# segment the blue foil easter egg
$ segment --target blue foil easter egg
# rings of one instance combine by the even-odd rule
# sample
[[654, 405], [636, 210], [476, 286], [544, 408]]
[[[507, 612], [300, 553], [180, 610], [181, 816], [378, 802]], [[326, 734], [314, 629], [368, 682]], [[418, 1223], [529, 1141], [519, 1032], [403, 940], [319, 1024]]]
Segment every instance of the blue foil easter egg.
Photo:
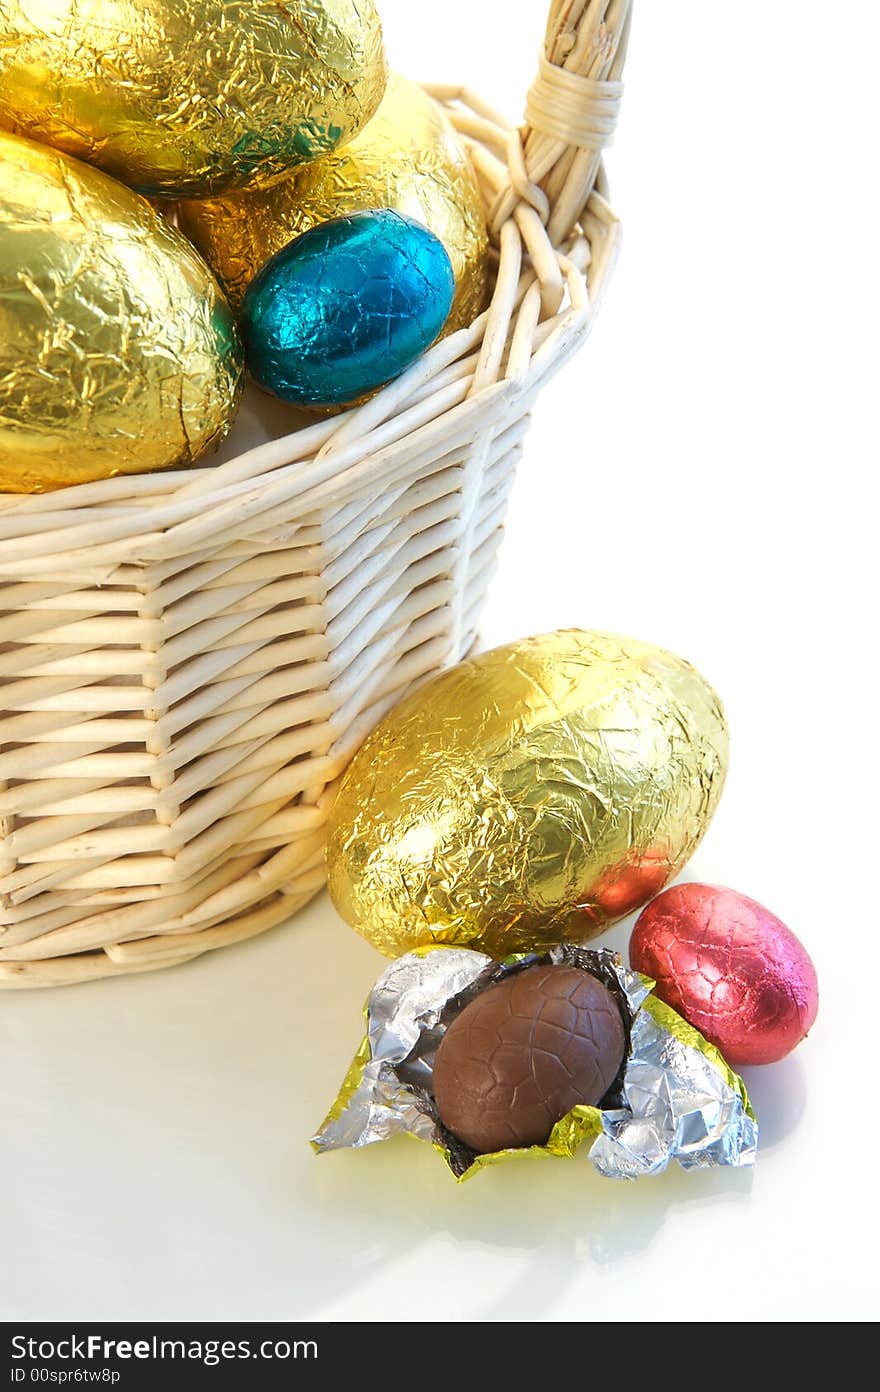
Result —
[[242, 304], [242, 332], [249, 369], [258, 384], [281, 398], [304, 406], [334, 406], [352, 402], [397, 377], [436, 341], [449, 314], [455, 290], [453, 268], [442, 241], [417, 222], [392, 210], [358, 213], [323, 223], [295, 239], [268, 261], [250, 285]]

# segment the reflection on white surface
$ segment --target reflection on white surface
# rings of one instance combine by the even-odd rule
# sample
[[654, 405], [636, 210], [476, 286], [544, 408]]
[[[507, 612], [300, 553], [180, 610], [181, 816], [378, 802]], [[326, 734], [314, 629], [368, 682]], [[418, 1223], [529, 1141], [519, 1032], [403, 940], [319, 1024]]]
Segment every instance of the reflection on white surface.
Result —
[[800, 1054], [794, 1054], [772, 1066], [744, 1068], [742, 1073], [754, 1111], [759, 1121], [762, 1154], [792, 1136], [802, 1119], [807, 1101], [807, 1078]]
[[[875, 388], [862, 270], [874, 224], [857, 203], [873, 194], [868, 168], [874, 43], [851, 45], [847, 62], [866, 66], [848, 85], [848, 140], [827, 120], [803, 139], [803, 113], [814, 101], [814, 73], [827, 67], [828, 24], [792, 26], [786, 5], [762, 7], [760, 61], [779, 75], [774, 104], [742, 102], [742, 72], [756, 64], [754, 26], [723, 23], [719, 7], [683, 0], [671, 26], [666, 6], [637, 6], [622, 125], [609, 164], [615, 203], [625, 220], [624, 254], [586, 355], [539, 398], [483, 634], [491, 643], [576, 623], [664, 643], [694, 661], [724, 696], [733, 734], [733, 764], [721, 808], [687, 877], [729, 884], [767, 903], [805, 940], [818, 968], [822, 1001], [815, 1031], [789, 1063], [748, 1074], [764, 1138], [754, 1175], [676, 1173], [622, 1188], [600, 1180], [586, 1163], [503, 1166], [457, 1189], [438, 1156], [409, 1141], [315, 1160], [308, 1145], [361, 1036], [360, 1005], [382, 962], [318, 900], [290, 928], [167, 973], [61, 991], [0, 993], [0, 1319], [250, 1319], [287, 1317], [608, 1320], [811, 1320], [877, 1318], [874, 1167], [844, 1172], [827, 1116], [857, 1060], [875, 1055], [876, 1014], [853, 1003], [850, 965], [875, 959], [870, 868], [876, 859], [876, 816], [866, 639], [875, 630], [875, 509], [860, 504]], [[516, 113], [545, 18], [542, 5], [515, 5], [516, 23], [500, 25], [501, 5], [450, 4], [428, 52], [410, 0], [382, 0], [393, 65], [406, 72], [468, 82]], [[812, 228], [816, 170], [834, 167], [834, 190], [846, 203], [845, 254], [818, 258]], [[251, 388], [229, 454], [286, 430], [294, 411]], [[741, 168], [748, 151], [748, 194], [733, 213], [731, 172]], [[876, 1155], [877, 1110], [864, 1115], [860, 1140]], [[674, 150], [675, 215], [657, 215], [670, 207], [670, 150]], [[815, 295], [818, 263], [834, 293]], [[625, 948], [625, 928], [602, 941]]]
[[[403, 1317], [422, 1318], [427, 1297], [433, 1317], [482, 1320], [617, 1318], [624, 1299], [657, 1317], [676, 1317], [680, 1296], [668, 1273], [683, 1280], [692, 1262], [703, 1273], [690, 1295], [711, 1319], [726, 1287], [740, 1289], [743, 1263], [753, 1266], [754, 1233], [770, 1231], [795, 1200], [791, 1176], [810, 1189], [822, 1152], [806, 1137], [780, 1137], [753, 1172], [671, 1173], [629, 1185], [602, 1180], [585, 1161], [528, 1162], [489, 1171], [459, 1188], [432, 1150], [404, 1139], [360, 1152], [314, 1157], [308, 1144], [361, 1037], [361, 1005], [384, 960], [341, 924], [323, 896], [287, 928], [173, 971], [60, 991], [8, 994], [0, 1000], [3, 1250], [16, 1256], [0, 1272], [0, 1311], [8, 1318], [381, 1318], [404, 1303]], [[766, 1250], [745, 1297], [755, 1314], [797, 1251], [796, 1228], [785, 1255]], [[751, 1080], [760, 1107], [784, 1117], [791, 1081], [767, 1069], [766, 1080]], [[809, 1244], [821, 1240], [822, 1212], [812, 1211]], [[606, 940], [622, 948], [628, 932], [624, 926]]]

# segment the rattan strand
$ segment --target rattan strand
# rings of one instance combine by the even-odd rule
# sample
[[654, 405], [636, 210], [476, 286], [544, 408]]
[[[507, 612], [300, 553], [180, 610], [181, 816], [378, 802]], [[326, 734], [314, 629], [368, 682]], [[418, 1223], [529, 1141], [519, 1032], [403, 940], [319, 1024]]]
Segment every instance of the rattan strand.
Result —
[[629, 0], [555, 0], [525, 130], [514, 129], [473, 92], [455, 87], [433, 88], [469, 146], [481, 184], [498, 258], [492, 305], [474, 324], [441, 342], [405, 375], [362, 407], [266, 443], [216, 467], [113, 479], [41, 496], [0, 498], [0, 987], [50, 986], [155, 969], [249, 938], [287, 919], [323, 886], [323, 825], [337, 778], [369, 729], [414, 683], [468, 651], [495, 563], [505, 510], [536, 393], [586, 338], [614, 261], [619, 227], [606, 201], [600, 155], [615, 127], [631, 9]]

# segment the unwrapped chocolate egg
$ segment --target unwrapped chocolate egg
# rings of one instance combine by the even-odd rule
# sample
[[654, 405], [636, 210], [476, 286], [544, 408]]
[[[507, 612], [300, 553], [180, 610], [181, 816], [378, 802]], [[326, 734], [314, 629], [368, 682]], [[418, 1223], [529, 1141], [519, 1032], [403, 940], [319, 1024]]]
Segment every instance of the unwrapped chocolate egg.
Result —
[[386, 208], [401, 212], [427, 227], [444, 243], [455, 272], [456, 294], [446, 329], [447, 333], [470, 323], [485, 307], [489, 274], [489, 248], [485, 217], [473, 169], [454, 127], [436, 102], [417, 84], [393, 73], [379, 111], [356, 139], [266, 189], [242, 192], [221, 198], [183, 202], [178, 209], [180, 223], [215, 272], [234, 306], [239, 305], [251, 280], [273, 254], [316, 224], [353, 213]]
[[650, 644], [572, 629], [522, 641], [474, 658], [432, 679], [404, 700], [370, 735], [345, 774], [330, 818], [327, 860], [330, 893], [339, 912], [357, 931], [391, 956], [431, 942], [474, 947], [497, 957], [567, 940], [580, 942], [641, 904], [674, 876], [695, 850], [719, 801], [727, 766], [728, 738], [722, 708], [714, 691], [690, 664]]
[[0, 6], [0, 125], [89, 161], [143, 192], [168, 197], [198, 197], [271, 181], [352, 138], [375, 112], [383, 94], [387, 73], [380, 23], [373, 0], [287, 0], [284, 4], [241, 0], [5, 0]]
[[249, 287], [242, 308], [241, 322], [248, 367], [258, 384], [284, 400], [306, 407], [332, 407], [352, 402], [398, 376], [435, 341], [449, 313], [454, 287], [451, 263], [442, 243], [421, 225], [388, 210], [345, 217], [314, 227], [272, 258]]
[[611, 991], [589, 972], [565, 965], [535, 965], [509, 977], [478, 994], [449, 1025], [432, 1064], [432, 1089], [439, 1117], [450, 1132], [479, 1154], [546, 1143], [554, 1125], [576, 1106], [597, 1106], [617, 1078], [624, 1060], [626, 1036], [620, 1009]]
[[732, 1065], [765, 1064], [781, 1060], [797, 1046], [812, 1027], [818, 1011], [818, 985], [814, 964], [798, 939], [775, 915], [754, 900], [731, 890], [698, 883], [687, 883], [669, 888], [644, 909], [631, 936], [630, 958], [633, 968], [656, 980], [656, 994], [717, 1046], [727, 1061]]
[[231, 311], [210, 271], [186, 239], [138, 195], [97, 170], [48, 147], [0, 131], [0, 492], [32, 492], [191, 462], [223, 438], [235, 412], [242, 375], [242, 350]]

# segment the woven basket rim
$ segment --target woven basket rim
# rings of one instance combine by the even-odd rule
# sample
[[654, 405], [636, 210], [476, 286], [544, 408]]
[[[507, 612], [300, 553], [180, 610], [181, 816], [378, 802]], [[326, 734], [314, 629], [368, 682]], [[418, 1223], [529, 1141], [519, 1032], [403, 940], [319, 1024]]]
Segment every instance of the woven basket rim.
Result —
[[602, 152], [615, 123], [631, 0], [553, 0], [542, 64], [520, 130], [466, 88], [432, 87], [470, 150], [489, 215], [498, 268], [491, 305], [475, 322], [443, 340], [398, 380], [359, 407], [278, 436], [221, 463], [113, 478], [38, 495], [0, 494], [0, 713], [0, 989], [58, 985], [157, 969], [254, 936], [289, 917], [323, 887], [323, 829], [338, 777], [367, 732], [409, 688], [469, 650], [495, 562], [507, 502], [535, 395], [587, 337], [616, 259], [620, 227], [607, 201]]

